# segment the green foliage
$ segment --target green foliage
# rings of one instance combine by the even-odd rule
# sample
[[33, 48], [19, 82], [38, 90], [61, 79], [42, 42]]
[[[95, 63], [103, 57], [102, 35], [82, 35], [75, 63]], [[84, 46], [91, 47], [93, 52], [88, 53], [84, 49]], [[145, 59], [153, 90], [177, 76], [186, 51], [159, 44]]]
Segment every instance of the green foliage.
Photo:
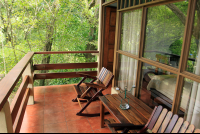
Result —
[[[1, 27], [0, 34], [0, 74], [5, 74], [11, 70], [20, 60], [27, 52], [34, 51], [34, 52], [41, 51], [45, 51], [45, 45], [48, 41], [52, 41], [51, 51], [70, 51], [97, 50], [98, 26], [98, 4], [89, 9], [86, 1], [80, 0], [30, 0], [28, 1], [6, 0], [0, 2], [0, 23]], [[50, 63], [78, 63], [92, 61], [90, 62], [96, 61], [96, 57], [90, 55], [88, 60], [86, 57], [87, 55], [80, 54], [68, 55], [51, 55]], [[73, 79], [64, 79], [50, 80], [46, 81], [51, 85], [58, 84], [72, 83], [77, 82], [81, 78], [75, 78]], [[41, 64], [43, 56], [41, 55], [34, 55], [33, 60], [34, 64]], [[49, 72], [68, 72], [69, 70], [56, 70], [55, 70]], [[89, 4], [92, 0], [87, 0]], [[37, 81], [34, 85], [38, 85]], [[77, 71], [75, 70], [71, 70], [69, 71]]]
[[172, 53], [177, 55], [181, 55], [182, 47], [182, 45], [183, 41], [181, 40], [176, 40], [175, 42], [170, 45], [169, 49], [171, 52]]

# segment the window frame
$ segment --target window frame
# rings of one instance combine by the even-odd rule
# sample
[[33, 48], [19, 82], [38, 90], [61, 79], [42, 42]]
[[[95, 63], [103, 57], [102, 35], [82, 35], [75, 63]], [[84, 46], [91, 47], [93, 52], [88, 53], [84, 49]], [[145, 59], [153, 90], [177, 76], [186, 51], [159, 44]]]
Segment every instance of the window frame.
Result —
[[[186, 21], [183, 39], [182, 49], [180, 59], [179, 68], [175, 68], [152, 60], [147, 59], [143, 57], [145, 41], [146, 22], [147, 16], [147, 8], [156, 6], [160, 5], [164, 5], [170, 3], [180, 2], [185, 0], [161, 0], [153, 1], [149, 3], [140, 4], [135, 6], [129, 7], [123, 9], [119, 8], [119, 1], [121, 1], [122, 0], [118, 0], [117, 5], [118, 3], [117, 11], [116, 28], [115, 43], [114, 54], [114, 58], [113, 73], [115, 77], [118, 72], [118, 55], [121, 54], [137, 60], [138, 59], [136, 84], [135, 97], [139, 98], [140, 87], [141, 79], [142, 67], [142, 63], [146, 63], [159, 68], [173, 73], [177, 75], [177, 78], [174, 98], [172, 106], [172, 113], [177, 114], [179, 110], [182, 92], [184, 84], [184, 78], [187, 78], [197, 82], [200, 83], [200, 76], [197, 75], [189, 72], [186, 69], [189, 52], [191, 38], [192, 36], [192, 29], [194, 21], [195, 12], [195, 8], [197, 0], [189, 0], [189, 2]], [[120, 50], [121, 35], [122, 19], [122, 13], [124, 12], [136, 10], [142, 8], [142, 16], [141, 27], [140, 40], [139, 53], [137, 57], [136, 55]], [[116, 76], [113, 81], [113, 83], [112, 87], [116, 87], [116, 83], [117, 81]]]

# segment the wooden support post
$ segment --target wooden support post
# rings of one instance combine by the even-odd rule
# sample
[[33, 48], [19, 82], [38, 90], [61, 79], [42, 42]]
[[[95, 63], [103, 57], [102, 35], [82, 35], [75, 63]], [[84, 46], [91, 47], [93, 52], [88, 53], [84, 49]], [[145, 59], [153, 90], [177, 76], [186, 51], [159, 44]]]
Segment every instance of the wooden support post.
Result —
[[24, 80], [24, 78], [27, 74], [29, 77], [29, 84], [27, 88], [30, 88], [30, 94], [29, 98], [28, 105], [33, 105], [34, 103], [34, 87], [33, 83], [34, 85], [33, 80], [33, 71], [32, 67], [33, 69], [32, 62], [30, 62], [27, 66], [27, 67], [24, 72], [22, 76]]
[[0, 112], [0, 133], [13, 133], [13, 128], [11, 115], [10, 110], [9, 102], [7, 101]]
[[100, 119], [101, 121], [100, 122], [101, 128], [104, 128], [104, 114], [105, 108], [102, 102], [100, 102]]

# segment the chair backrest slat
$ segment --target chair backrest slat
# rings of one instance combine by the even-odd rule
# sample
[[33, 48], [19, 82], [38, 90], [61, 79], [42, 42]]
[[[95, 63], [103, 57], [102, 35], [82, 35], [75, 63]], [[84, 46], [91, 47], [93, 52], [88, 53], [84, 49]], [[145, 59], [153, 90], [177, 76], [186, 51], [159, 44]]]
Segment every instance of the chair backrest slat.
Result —
[[189, 125], [189, 122], [187, 121], [185, 121], [182, 126], [179, 132], [177, 133], [185, 133]]
[[197, 129], [193, 132], [196, 133], [200, 133], [200, 129]]
[[150, 122], [149, 121], [148, 129], [152, 130], [154, 126], [157, 121], [157, 120], [161, 113], [163, 108], [161, 107], [163, 106], [158, 106], [155, 113], [152, 118]]
[[184, 121], [183, 118], [179, 118], [173, 130], [172, 129], [172, 133], [178, 133]]
[[168, 110], [166, 108], [162, 109], [164, 108], [160, 105], [160, 106], [156, 107], [158, 106], [155, 107], [151, 115], [151, 116], [146, 124], [138, 133], [141, 133], [148, 132], [148, 130], [153, 133], [200, 133], [200, 129], [196, 129], [195, 131], [195, 127], [192, 123], [191, 126], [188, 121], [185, 121], [184, 123], [184, 119], [180, 117], [180, 119], [177, 114], [173, 115], [173, 114], [170, 110], [168, 113]]
[[153, 133], [157, 133], [166, 116], [168, 111], [167, 109], [163, 109], [163, 110], [158, 119], [153, 129], [152, 130]]
[[106, 68], [102, 67], [101, 71], [100, 71], [98, 76], [96, 77], [99, 79], [101, 79], [102, 76], [104, 71], [106, 70], [104, 69]]
[[113, 76], [112, 72], [109, 71], [108, 75], [107, 76], [103, 82], [106, 87], [107, 87], [107, 86], [112, 78]]
[[105, 68], [103, 67], [100, 72], [98, 76], [97, 75], [97, 79], [107, 87], [113, 77], [113, 76], [112, 72], [111, 72]]
[[103, 82], [107, 76], [109, 72], [107, 69], [104, 71], [104, 73], [101, 80], [100, 80], [103, 84]]
[[164, 120], [160, 127], [160, 130], [159, 128], [158, 133], [164, 133], [164, 132], [168, 125], [172, 117], [173, 113], [171, 111], [167, 113], [167, 115]]
[[179, 115], [174, 115], [166, 129], [164, 133], [171, 133], [179, 117], [177, 116]]
[[192, 123], [188, 128], [186, 132], [187, 133], [193, 133], [195, 129], [195, 127]]

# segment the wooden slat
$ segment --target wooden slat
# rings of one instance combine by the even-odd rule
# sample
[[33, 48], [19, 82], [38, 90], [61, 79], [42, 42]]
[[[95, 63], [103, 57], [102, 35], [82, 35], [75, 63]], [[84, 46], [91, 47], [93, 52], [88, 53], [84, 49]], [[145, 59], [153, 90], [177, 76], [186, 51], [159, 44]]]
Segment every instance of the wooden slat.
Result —
[[194, 133], [200, 133], [200, 129], [196, 129]]
[[77, 95], [81, 95], [82, 93], [80, 89], [80, 87], [78, 87], [75, 85], [74, 84], [74, 89]]
[[182, 119], [184, 118], [179, 118], [173, 130], [172, 129], [172, 133], [178, 133], [182, 125], [184, 120]]
[[107, 86], [111, 80], [113, 76], [112, 72], [109, 71], [109, 73], [107, 77], [105, 78], [104, 82], [103, 82], [105, 86]]
[[109, 96], [107, 95], [105, 96], [103, 96], [99, 97], [101, 101], [103, 104], [104, 105], [105, 105], [107, 109], [108, 107], [109, 112], [119, 121], [117, 122], [124, 123], [131, 123], [116, 109], [117, 108], [113, 106], [110, 102], [110, 100], [109, 102], [106, 98], [106, 96]]
[[152, 130], [160, 115], [162, 111], [163, 107], [162, 106], [158, 106], [155, 113], [152, 118], [150, 122], [149, 123], [148, 129]]
[[174, 115], [170, 123], [167, 128], [166, 127], [165, 133], [171, 133], [179, 117], [177, 116], [179, 115]]
[[[136, 120], [142, 124], [146, 124], [148, 120], [136, 110], [132, 107], [131, 106], [129, 110], [128, 108], [128, 112], [129, 112], [131, 116], [135, 117], [135, 119], [138, 119]], [[117, 101], [120, 103], [122, 98], [118, 95], [116, 94], [117, 95], [112, 95], [116, 100]]]
[[104, 68], [103, 66], [99, 73], [97, 77], [99, 79], [101, 77], [103, 70], [104, 72]]
[[193, 133], [195, 129], [195, 127], [192, 123], [188, 128], [186, 132], [187, 133]]
[[24, 94], [23, 100], [18, 113], [15, 121], [13, 125], [13, 129], [15, 133], [19, 133], [20, 131], [20, 130], [22, 123], [25, 112], [29, 97], [30, 90], [29, 87], [26, 91], [25, 96]]
[[118, 106], [120, 106], [120, 102], [116, 101], [111, 95], [106, 95], [105, 97], [110, 101], [111, 105], [115, 106], [117, 109], [129, 122], [134, 124], [135, 125], [142, 125], [135, 117], [131, 116], [130, 115], [129, 111], [127, 110], [123, 110]]
[[109, 71], [105, 68], [103, 73], [102, 74], [100, 79], [99, 79], [102, 83], [105, 77], [108, 72]]
[[148, 106], [140, 100], [138, 98], [134, 97], [132, 97], [132, 94], [127, 93], [127, 96], [134, 102], [144, 108], [144, 110], [151, 114], [153, 110]]
[[96, 77], [100, 80], [102, 77], [104, 73], [105, 70], [107, 70], [103, 67], [100, 72], [99, 74], [100, 75]]
[[171, 111], [169, 112], [168, 112], [166, 117], [165, 118], [165, 119], [160, 127], [160, 130], [159, 128], [158, 133], [164, 133], [166, 128], [167, 128], [168, 125], [170, 121], [173, 114]]
[[107, 73], [103, 81], [102, 82], [105, 86], [106, 84], [108, 81], [107, 81], [110, 75], [110, 72], [108, 70]]
[[[67, 72], [65, 73], [50, 73], [36, 74], [34, 76], [34, 80], [39, 79], [50, 79], [65, 78], [70, 78], [83, 77], [81, 76], [75, 72]], [[96, 76], [97, 75], [97, 71], [85, 71], [83, 72], [77, 72], [80, 73], [84, 73], [88, 74], [92, 76]]]
[[167, 109], [163, 109], [163, 110], [158, 119], [153, 129], [152, 130], [153, 133], [157, 133], [166, 116], [168, 111]]
[[101, 79], [99, 80], [103, 83], [104, 80], [109, 72], [107, 69], [106, 69]]
[[189, 125], [189, 122], [187, 121], [185, 121], [182, 126], [179, 132], [180, 133], [185, 133]]
[[57, 64], [38, 64], [34, 65], [34, 70], [47, 70], [62, 69], [71, 69], [86, 68], [96, 68], [98, 67], [98, 63], [96, 62], [92, 62], [94, 63], [73, 63]]
[[17, 64], [1, 81], [0, 84], [1, 93], [0, 91], [0, 112], [2, 108], [3, 107], [15, 86], [18, 81], [20, 78], [23, 72], [26, 68], [26, 67], [32, 58], [34, 54], [33, 52], [30, 52], [26, 54]]
[[[143, 107], [139, 105], [129, 98], [129, 104], [142, 115], [148, 120], [150, 117], [152, 115], [145, 110], [144, 109]], [[120, 93], [119, 96], [124, 97], [124, 94], [122, 93]], [[135, 98], [133, 96], [130, 98]]]
[[99, 51], [56, 51], [58, 52], [54, 51], [48, 51], [44, 52], [34, 52], [34, 54], [62, 54], [75, 53], [99, 53]]
[[11, 113], [12, 121], [14, 124], [17, 115], [18, 113], [18, 111], [20, 107], [23, 97], [26, 91], [27, 87], [29, 83], [29, 76], [25, 76], [25, 77], [20, 86], [11, 104], [10, 109], [11, 107]]

